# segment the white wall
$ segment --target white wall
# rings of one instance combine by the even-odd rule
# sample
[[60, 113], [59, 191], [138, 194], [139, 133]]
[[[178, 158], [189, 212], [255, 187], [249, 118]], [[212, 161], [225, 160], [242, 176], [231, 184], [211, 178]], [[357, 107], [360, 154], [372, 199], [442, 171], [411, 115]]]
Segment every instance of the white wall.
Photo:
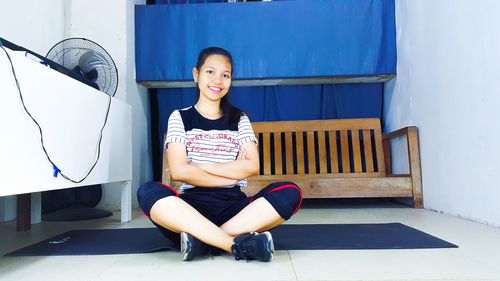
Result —
[[397, 77], [385, 85], [384, 108], [386, 130], [390, 131], [406, 125], [415, 125], [419, 128], [421, 151], [424, 203], [426, 208], [500, 227], [500, 182], [500, 132], [498, 123], [500, 119], [500, 88], [496, 82], [500, 77], [500, 38], [499, 34], [500, 18], [500, 1], [494, 0], [471, 1], [467, 0], [396, 0], [398, 64]]
[[[0, 37], [43, 55], [56, 43], [68, 37], [84, 37], [96, 42], [105, 48], [114, 60], [119, 70], [119, 85], [115, 97], [126, 102], [132, 106], [133, 114], [133, 159], [132, 202], [136, 207], [135, 191], [140, 184], [152, 179], [151, 156], [149, 129], [149, 98], [145, 89], [138, 86], [135, 82], [134, 19], [134, 4], [144, 4], [145, 0], [124, 1], [120, 0], [105, 1], [91, 0], [84, 1], [52, 0], [39, 1], [35, 0], [24, 0], [22, 1], [1, 1], [0, 6]], [[113, 210], [120, 209], [120, 187], [110, 184], [104, 188], [104, 192], [100, 207]], [[11, 197], [0, 197], [0, 221], [12, 219], [15, 213], [15, 200]]]
[[[0, 37], [1, 37], [13, 43], [24, 47], [44, 56], [52, 46], [63, 38], [65, 22], [63, 0], [32, 1], [2, 1], [0, 4]], [[14, 219], [16, 214], [16, 200], [14, 196], [9, 196], [5, 197], [0, 197], [0, 221], [4, 221]], [[40, 195], [38, 194], [32, 197], [37, 199], [34, 207], [39, 209], [40, 199]], [[0, 111], [0, 118], [8, 118], [8, 116], [3, 116]], [[9, 164], [0, 162], [0, 167]], [[4, 56], [3, 50], [0, 55]], [[34, 218], [35, 221], [40, 219]]]
[[[117, 0], [111, 1], [87, 0], [85, 1], [71, 1], [67, 6], [69, 13], [71, 25], [68, 31], [68, 37], [84, 37], [96, 42], [106, 49], [115, 62], [119, 71], [119, 85], [115, 97], [125, 101], [132, 106], [133, 113], [132, 130], [134, 151], [132, 156], [133, 162], [132, 198], [133, 206], [137, 208], [137, 201], [135, 196], [137, 188], [140, 184], [152, 179], [150, 134], [149, 125], [149, 99], [146, 89], [139, 86], [135, 83], [135, 55], [134, 24], [134, 4], [144, 4], [146, 0], [123, 1]], [[115, 210], [120, 208], [120, 200], [119, 185], [113, 184], [107, 184], [104, 189], [103, 199], [98, 207]]]
[[0, 4], [0, 37], [38, 53], [44, 56], [51, 47], [63, 37], [65, 21], [63, 0], [54, 0], [38, 1], [32, 0], [30, 1], [2, 1]]

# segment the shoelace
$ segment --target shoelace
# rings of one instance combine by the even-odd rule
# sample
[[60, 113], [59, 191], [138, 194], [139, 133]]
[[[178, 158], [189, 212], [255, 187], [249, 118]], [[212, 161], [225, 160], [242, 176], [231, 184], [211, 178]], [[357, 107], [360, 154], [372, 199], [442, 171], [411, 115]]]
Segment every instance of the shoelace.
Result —
[[241, 259], [242, 256], [248, 264], [249, 260], [247, 258], [247, 254], [253, 254], [254, 250], [252, 247], [245, 246], [246, 242], [252, 238], [257, 233], [253, 232], [251, 234], [244, 238], [239, 242], [234, 245], [236, 250], [235, 252], [237, 253], [234, 254], [237, 254], [239, 259]]
[[237, 258], [237, 260], [241, 259], [243, 258], [247, 263], [249, 262], [243, 250], [238, 244], [235, 244], [235, 249], [234, 253]]

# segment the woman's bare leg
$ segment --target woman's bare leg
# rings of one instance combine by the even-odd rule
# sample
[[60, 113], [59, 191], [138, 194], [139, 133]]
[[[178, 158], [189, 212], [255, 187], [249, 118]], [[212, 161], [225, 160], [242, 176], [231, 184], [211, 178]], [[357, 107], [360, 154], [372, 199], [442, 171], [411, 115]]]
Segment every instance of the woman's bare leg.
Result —
[[235, 236], [254, 231], [262, 231], [271, 229], [281, 224], [285, 221], [277, 212], [271, 204], [265, 198], [259, 198], [248, 205], [236, 215], [220, 227], [225, 233], [231, 236]]
[[219, 248], [231, 253], [231, 247], [233, 244], [233, 237], [207, 219], [195, 209], [180, 198], [173, 196], [168, 196], [157, 201], [151, 209], [150, 214], [151, 219], [158, 224], [170, 230], [178, 233], [182, 232], [186, 232], [194, 236], [201, 241], [205, 243]]

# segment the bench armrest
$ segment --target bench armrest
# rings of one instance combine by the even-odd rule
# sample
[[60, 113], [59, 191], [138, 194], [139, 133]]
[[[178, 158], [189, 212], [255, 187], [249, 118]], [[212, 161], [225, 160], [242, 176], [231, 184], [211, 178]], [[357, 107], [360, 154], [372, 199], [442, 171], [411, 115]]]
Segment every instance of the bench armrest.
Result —
[[411, 174], [413, 173], [412, 164], [418, 164], [418, 169], [420, 169], [419, 149], [418, 136], [418, 132], [417, 127], [413, 126], [408, 126], [383, 135], [383, 146], [385, 159], [386, 169], [388, 175], [393, 175], [392, 165], [391, 144], [391, 140], [400, 137], [406, 137], [408, 148], [407, 150], [408, 154], [410, 173]]
[[385, 160], [387, 175], [393, 175], [392, 169], [391, 148], [391, 139], [399, 137], [406, 137], [407, 141], [407, 149], [409, 165], [410, 175], [412, 179], [413, 190], [415, 201], [415, 207], [420, 208], [423, 206], [422, 197], [421, 165], [420, 161], [419, 144], [417, 127], [413, 126], [408, 126], [383, 135], [383, 143]]
[[384, 134], [383, 136], [384, 142], [386, 139], [390, 139], [403, 136], [408, 136], [410, 133], [410, 131], [413, 132], [418, 135], [418, 131], [416, 126], [409, 126]]

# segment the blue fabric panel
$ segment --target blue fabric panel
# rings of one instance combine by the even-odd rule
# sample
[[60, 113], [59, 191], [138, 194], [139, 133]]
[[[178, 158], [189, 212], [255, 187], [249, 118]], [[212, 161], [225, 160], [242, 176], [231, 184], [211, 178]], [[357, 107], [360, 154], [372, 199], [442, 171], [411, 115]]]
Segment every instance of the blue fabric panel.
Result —
[[215, 45], [228, 49], [234, 55], [234, 79], [294, 78], [328, 77], [337, 76], [361, 76], [381, 74], [394, 74], [396, 69], [395, 19], [394, 0], [299, 0], [291, 1], [256, 2], [248, 3], [223, 3], [176, 5], [136, 5], [136, 81], [184, 81], [192, 79], [191, 71], [199, 51], [205, 47]]
[[[204, 3], [231, 3], [230, 0], [155, 0], [156, 4], [185, 4]], [[238, 0], [234, 2], [245, 2], [242, 0]], [[286, 0], [272, 0], [275, 1], [288, 1]]]
[[[246, 87], [232, 87], [230, 91], [230, 101], [247, 113], [251, 121], [313, 120], [318, 119], [361, 118], [369, 117], [382, 118], [382, 105], [383, 83], [367, 83], [365, 84], [342, 84], [320, 85], [278, 86]], [[173, 110], [187, 107], [194, 104], [196, 95], [194, 88], [182, 88], [180, 89], [159, 89], [158, 96], [159, 118], [159, 129], [160, 143], [163, 143], [163, 136], [166, 131], [168, 118]]]

